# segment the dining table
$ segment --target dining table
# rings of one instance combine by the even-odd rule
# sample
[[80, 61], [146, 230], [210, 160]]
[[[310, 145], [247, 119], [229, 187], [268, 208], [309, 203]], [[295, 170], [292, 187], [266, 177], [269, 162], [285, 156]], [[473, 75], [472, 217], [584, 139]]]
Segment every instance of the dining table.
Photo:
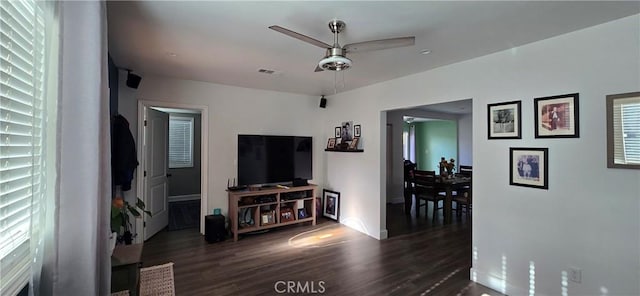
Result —
[[452, 214], [452, 210], [453, 192], [456, 191], [465, 190], [471, 186], [471, 177], [458, 174], [445, 177], [443, 176], [438, 176], [436, 179], [436, 189], [440, 192], [446, 192], [444, 203], [444, 224], [448, 224], [451, 223]]

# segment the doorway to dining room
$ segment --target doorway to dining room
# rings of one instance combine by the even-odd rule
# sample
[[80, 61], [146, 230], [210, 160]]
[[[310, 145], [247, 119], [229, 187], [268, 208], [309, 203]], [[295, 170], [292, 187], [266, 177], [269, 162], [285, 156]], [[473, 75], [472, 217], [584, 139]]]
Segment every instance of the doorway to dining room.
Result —
[[[456, 227], [462, 224], [471, 224], [471, 215], [455, 215], [449, 224], [445, 224], [444, 201], [438, 203], [415, 200], [413, 193], [405, 194], [407, 186], [405, 168], [405, 164], [411, 164], [418, 170], [439, 172], [439, 163], [442, 156], [448, 161], [454, 158], [456, 170], [460, 164], [471, 166], [473, 161], [472, 150], [472, 99], [458, 101], [407, 108], [387, 111], [387, 179], [386, 228], [390, 237], [426, 230], [433, 227]], [[436, 215], [434, 220], [433, 206], [444, 208], [435, 211]]]

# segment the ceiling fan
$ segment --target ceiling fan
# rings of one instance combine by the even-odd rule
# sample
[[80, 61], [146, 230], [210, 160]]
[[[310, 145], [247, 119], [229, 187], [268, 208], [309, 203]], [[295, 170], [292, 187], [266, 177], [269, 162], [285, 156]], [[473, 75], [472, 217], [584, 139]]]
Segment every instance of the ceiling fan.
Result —
[[347, 69], [352, 66], [352, 61], [346, 57], [346, 53], [380, 50], [398, 47], [411, 46], [415, 44], [415, 36], [375, 40], [348, 44], [344, 46], [340, 46], [338, 42], [338, 34], [345, 29], [346, 25], [343, 21], [337, 20], [331, 20], [328, 25], [331, 31], [334, 35], [334, 44], [330, 45], [326, 43], [302, 34], [293, 31], [280, 26], [275, 25], [268, 27], [271, 29], [286, 35], [325, 49], [326, 49], [325, 57], [321, 60], [316, 67], [315, 72], [327, 70], [334, 71], [339, 71]]

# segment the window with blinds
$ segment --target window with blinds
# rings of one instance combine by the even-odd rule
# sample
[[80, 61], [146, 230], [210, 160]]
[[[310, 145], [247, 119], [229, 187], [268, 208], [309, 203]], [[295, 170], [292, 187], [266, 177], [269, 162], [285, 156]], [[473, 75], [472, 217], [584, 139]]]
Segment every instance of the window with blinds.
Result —
[[192, 117], [170, 115], [169, 122], [169, 168], [182, 168], [193, 167], [193, 153], [194, 131], [194, 118]]
[[608, 124], [608, 148], [609, 146], [608, 161], [609, 167], [640, 168], [640, 93], [630, 93], [626, 94], [607, 96]]
[[44, 192], [44, 122], [44, 54], [45, 38], [44, 13], [35, 1], [0, 1], [0, 295], [16, 295], [28, 282], [30, 275], [30, 264], [32, 260], [30, 238], [39, 233], [38, 220], [31, 218], [38, 215], [38, 202]]

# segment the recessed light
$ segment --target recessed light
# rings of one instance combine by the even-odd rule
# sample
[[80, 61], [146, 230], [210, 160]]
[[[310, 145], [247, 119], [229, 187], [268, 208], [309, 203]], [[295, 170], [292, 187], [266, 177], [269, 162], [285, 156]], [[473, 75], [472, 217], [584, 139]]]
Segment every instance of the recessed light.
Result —
[[420, 53], [424, 55], [426, 55], [432, 52], [430, 51], [432, 50], [425, 49], [420, 52]]

